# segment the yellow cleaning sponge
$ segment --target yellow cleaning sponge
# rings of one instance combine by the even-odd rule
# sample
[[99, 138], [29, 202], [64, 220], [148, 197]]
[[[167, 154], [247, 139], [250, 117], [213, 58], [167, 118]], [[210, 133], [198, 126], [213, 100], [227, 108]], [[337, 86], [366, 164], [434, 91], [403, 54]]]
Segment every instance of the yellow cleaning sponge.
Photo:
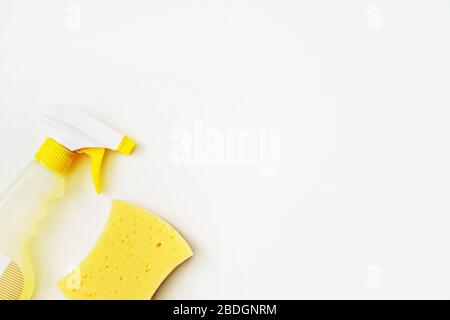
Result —
[[143, 300], [150, 299], [163, 281], [177, 266], [194, 254], [188, 244], [172, 226], [151, 212], [123, 201], [113, 200], [110, 217], [105, 228], [96, 245], [84, 261], [74, 271], [59, 282], [59, 286], [64, 295], [69, 299], [87, 300], [92, 299], [100, 299], [105, 300], [122, 299]]

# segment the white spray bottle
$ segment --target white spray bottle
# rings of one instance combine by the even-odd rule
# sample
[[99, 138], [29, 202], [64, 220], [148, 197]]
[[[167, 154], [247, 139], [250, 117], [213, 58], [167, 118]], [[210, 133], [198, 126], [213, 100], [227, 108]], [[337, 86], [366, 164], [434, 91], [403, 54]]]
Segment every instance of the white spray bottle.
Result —
[[92, 176], [97, 193], [101, 193], [101, 167], [107, 149], [117, 151], [123, 154], [129, 155], [135, 147], [135, 143], [132, 139], [97, 120], [79, 109], [66, 107], [52, 109], [40, 117], [57, 132], [51, 138], [47, 138], [36, 154], [35, 159], [26, 166], [13, 182], [0, 196], [0, 300], [24, 300], [31, 299], [36, 283], [34, 267], [30, 254], [30, 246], [32, 238], [36, 234], [40, 221], [46, 217], [48, 202], [63, 197], [65, 189], [65, 174], [70, 170], [71, 166], [80, 154], [87, 154], [91, 159]]

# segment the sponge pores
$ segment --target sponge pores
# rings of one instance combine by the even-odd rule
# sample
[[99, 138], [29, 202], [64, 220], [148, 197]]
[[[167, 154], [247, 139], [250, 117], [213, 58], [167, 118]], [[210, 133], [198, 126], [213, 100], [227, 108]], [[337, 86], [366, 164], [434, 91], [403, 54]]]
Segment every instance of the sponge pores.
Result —
[[88, 300], [92, 299], [109, 300], [144, 300], [151, 299], [155, 292], [167, 276], [179, 265], [193, 255], [190, 246], [174, 228], [155, 214], [124, 201], [113, 200], [109, 219], [105, 228], [96, 245], [82, 263], [74, 271], [59, 282], [59, 287], [67, 299]]

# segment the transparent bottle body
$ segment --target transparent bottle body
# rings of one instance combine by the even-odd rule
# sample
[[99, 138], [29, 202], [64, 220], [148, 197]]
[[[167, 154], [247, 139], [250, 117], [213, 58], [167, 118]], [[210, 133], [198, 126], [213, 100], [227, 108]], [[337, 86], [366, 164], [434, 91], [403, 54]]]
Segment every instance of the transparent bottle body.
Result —
[[65, 180], [61, 175], [48, 169], [36, 161], [30, 162], [0, 196], [0, 255], [5, 256], [17, 264], [24, 274], [24, 286], [21, 299], [29, 299], [34, 291], [35, 281], [35, 275], [34, 268], [30, 254], [32, 239], [38, 230], [39, 224], [47, 215], [47, 207], [50, 201], [64, 196]]

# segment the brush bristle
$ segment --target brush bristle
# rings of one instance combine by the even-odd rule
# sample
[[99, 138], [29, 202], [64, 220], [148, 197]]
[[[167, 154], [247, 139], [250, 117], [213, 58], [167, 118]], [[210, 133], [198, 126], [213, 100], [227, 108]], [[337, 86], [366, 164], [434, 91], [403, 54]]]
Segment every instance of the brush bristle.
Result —
[[24, 283], [24, 278], [23, 274], [21, 270], [17, 265], [17, 264], [11, 261], [0, 275], [0, 300], [19, 300], [22, 294]]

